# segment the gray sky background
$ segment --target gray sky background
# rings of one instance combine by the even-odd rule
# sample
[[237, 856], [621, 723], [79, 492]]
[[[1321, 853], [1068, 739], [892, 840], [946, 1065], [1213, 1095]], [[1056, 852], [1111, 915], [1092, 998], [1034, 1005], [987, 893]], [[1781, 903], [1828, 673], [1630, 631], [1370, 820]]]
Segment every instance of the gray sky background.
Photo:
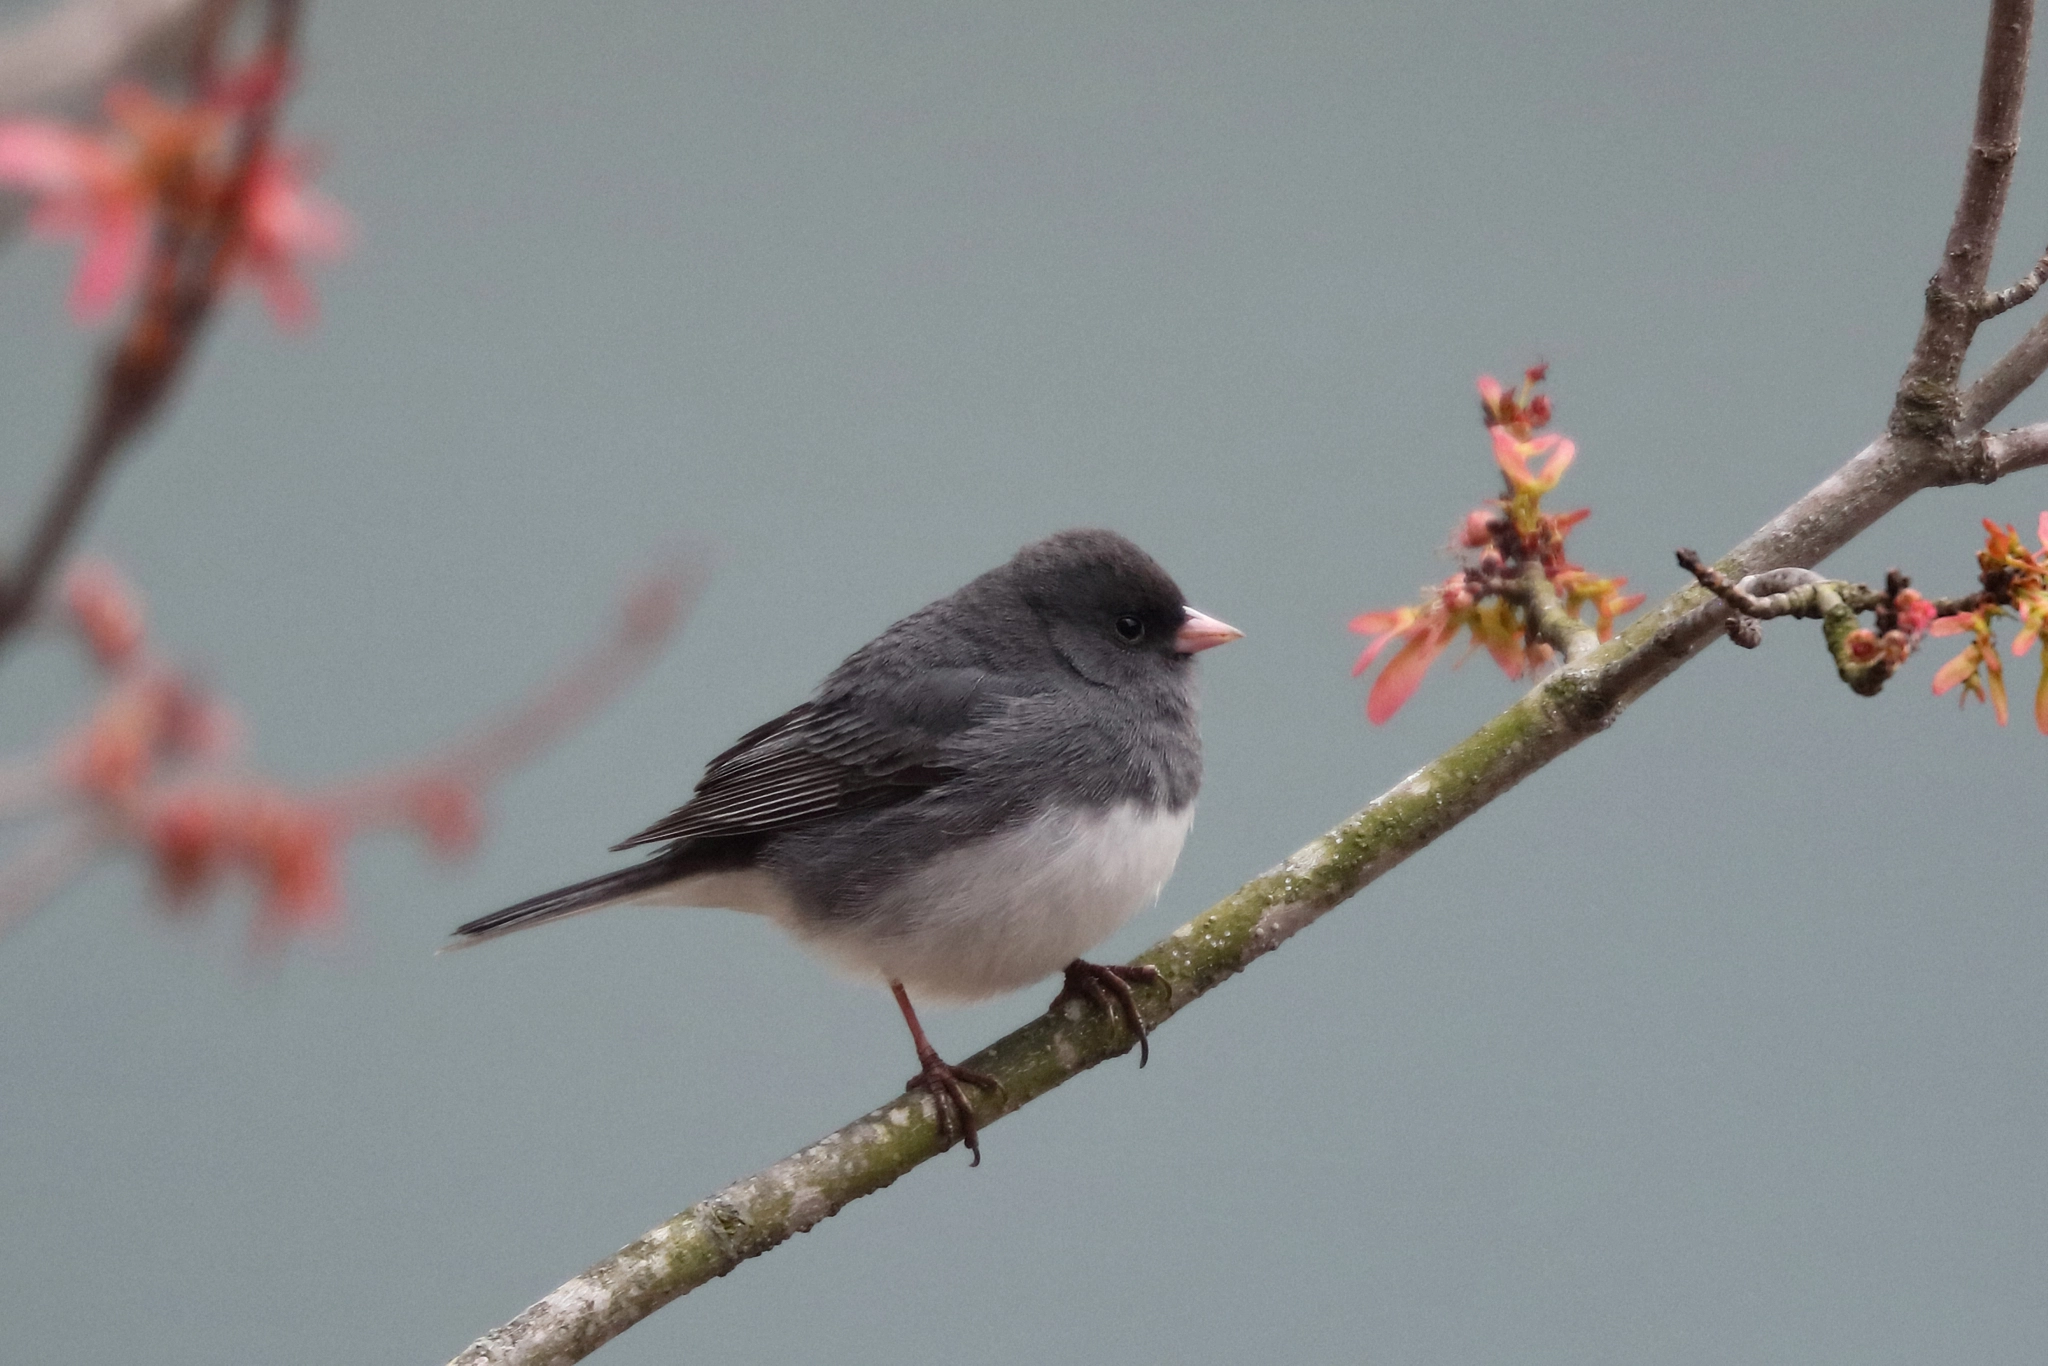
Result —
[[[603, 847], [677, 803], [706, 759], [891, 620], [1057, 527], [1095, 523], [1129, 532], [1247, 640], [1204, 659], [1209, 776], [1192, 842], [1163, 902], [1107, 947], [1133, 952], [1366, 801], [1513, 698], [1483, 663], [1435, 679], [1390, 727], [1366, 726], [1345, 620], [1441, 576], [1448, 531], [1494, 484], [1470, 381], [1550, 359], [1586, 563], [1668, 591], [1678, 544], [1718, 554], [1878, 431], [1954, 201], [1983, 26], [1977, 4], [1128, 4], [314, 4], [295, 130], [324, 144], [361, 248], [321, 278], [322, 326], [281, 341], [247, 298], [210, 340], [183, 402], [120, 476], [85, 539], [143, 583], [161, 639], [242, 702], [266, 766], [308, 780], [416, 751], [514, 696], [607, 619], [622, 581], [680, 532], [722, 544], [721, 571], [687, 633], [626, 701], [495, 794], [480, 857], [450, 872], [397, 841], [357, 851], [346, 940], [253, 964], [240, 905], [170, 925], [133, 867], [106, 866], [0, 946], [0, 1268], [10, 1362], [435, 1362], [665, 1216], [887, 1098], [913, 1066], [894, 1008], [739, 915], [616, 911], [453, 957], [430, 952], [456, 922], [611, 863]], [[952, 1155], [632, 1331], [601, 1361], [1598, 1363], [2039, 1361], [2048, 1331], [2042, 736], [1927, 696], [1935, 653], [1872, 702], [1839, 687], [1811, 627], [1781, 626], [1755, 654], [1716, 648], [1587, 744], [1160, 1033], [1151, 1067], [1105, 1066], [988, 1132], [981, 1170]], [[34, 503], [76, 412], [88, 343], [61, 316], [69, 252], [27, 244], [0, 261], [0, 393], [11, 428], [0, 488], [17, 517]], [[1966, 589], [1982, 514], [2030, 525], [2048, 497], [2040, 474], [1921, 499], [1839, 557], [1840, 571]], [[24, 750], [76, 712], [82, 675], [59, 649], [10, 655], [0, 741]], [[2018, 274], [2048, 235], [2044, 164], [2023, 157], [1999, 274]], [[933, 1020], [956, 1058], [1043, 1008], [1052, 985]]]

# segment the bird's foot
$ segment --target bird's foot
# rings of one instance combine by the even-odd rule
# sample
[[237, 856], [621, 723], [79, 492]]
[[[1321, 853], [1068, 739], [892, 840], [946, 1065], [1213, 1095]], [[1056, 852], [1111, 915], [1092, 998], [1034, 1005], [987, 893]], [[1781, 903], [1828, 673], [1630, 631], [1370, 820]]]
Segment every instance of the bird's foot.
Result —
[[1131, 983], [1155, 985], [1163, 980], [1158, 969], [1144, 965], [1101, 965], [1076, 959], [1065, 968], [1063, 988], [1051, 1006], [1056, 1009], [1068, 999], [1085, 999], [1094, 1003], [1114, 1020], [1120, 1007], [1138, 1041], [1141, 1069], [1149, 1059], [1148, 1032], [1131, 990]]
[[921, 1049], [919, 1053], [922, 1070], [905, 1084], [907, 1088], [923, 1089], [932, 1097], [941, 1139], [949, 1143], [958, 1138], [973, 1155], [969, 1166], [978, 1166], [981, 1159], [976, 1118], [962, 1087], [962, 1082], [990, 1093], [1000, 1102], [1007, 1101], [1006, 1093], [1000, 1081], [991, 1075], [944, 1062], [935, 1052]]

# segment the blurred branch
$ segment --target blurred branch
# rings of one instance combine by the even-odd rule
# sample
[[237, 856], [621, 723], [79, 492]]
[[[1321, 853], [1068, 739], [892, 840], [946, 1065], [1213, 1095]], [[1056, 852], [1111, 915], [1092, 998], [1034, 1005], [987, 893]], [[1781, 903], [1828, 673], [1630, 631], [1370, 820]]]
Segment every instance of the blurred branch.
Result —
[[[281, 77], [251, 103], [239, 121], [233, 161], [221, 198], [199, 226], [165, 214], [145, 270], [143, 296], [124, 335], [106, 352], [85, 422], [67, 462], [0, 583], [0, 645], [4, 645], [33, 611], [54, 567], [70, 543], [104, 477], [131, 440], [154, 417], [182, 374], [192, 346], [201, 334], [245, 235], [244, 217], [251, 180], [266, 153], [284, 86]], [[200, 38], [191, 59], [196, 86], [204, 86], [217, 65], [216, 44], [221, 41], [233, 0], [214, 0], [201, 9]], [[280, 73], [288, 69], [296, 30], [296, 0], [268, 0], [263, 52]]]
[[707, 562], [692, 555], [678, 559], [645, 578], [630, 593], [613, 631], [595, 648], [582, 655], [539, 691], [469, 736], [426, 758], [331, 785], [315, 795], [318, 801], [347, 827], [364, 828], [411, 820], [421, 796], [480, 791], [531, 760], [598, 711], [651, 664], [693, 608], [710, 576]]
[[491, 786], [588, 718], [651, 664], [688, 614], [709, 578], [703, 557], [676, 556], [636, 582], [611, 628], [542, 687], [453, 745], [308, 789], [285, 784], [241, 763], [240, 728], [227, 701], [166, 658], [150, 641], [141, 599], [111, 565], [90, 561], [69, 567], [55, 614], [97, 667], [103, 687], [86, 717], [25, 759], [0, 763], [0, 821], [39, 820], [0, 860], [0, 934], [20, 922], [98, 856], [138, 854], [151, 870], [167, 911], [185, 911], [236, 879], [257, 893], [256, 941], [274, 947], [292, 933], [331, 926], [343, 905], [341, 859], [350, 840], [379, 831], [411, 832], [445, 857], [471, 852], [483, 827], [482, 798]]
[[[1174, 932], [1135, 960], [1158, 969], [1168, 990], [1142, 993], [1143, 1019], [1153, 1028], [1274, 949], [1540, 768], [1611, 725], [1630, 703], [1712, 642], [1732, 619], [1728, 605], [1696, 583], [1675, 593], [1604, 645], [1582, 651], [1506, 711], [1347, 820]], [[1922, 326], [1887, 431], [1708, 570], [1725, 581], [1812, 567], [1924, 488], [1999, 476], [2048, 461], [2048, 431], [2036, 428], [1965, 440], [2032, 381], [2014, 366], [1993, 388], [1973, 388], [1969, 429], [1956, 383], [1983, 304], [1985, 278], [2012, 171], [2032, 16], [2031, 0], [1993, 0], [1975, 122], [1963, 186], [1940, 270], [1929, 284]], [[946, 1147], [928, 1097], [907, 1092], [800, 1151], [698, 1203], [568, 1282], [458, 1355], [452, 1366], [567, 1366], [662, 1306], [808, 1229], [854, 1200], [887, 1186]], [[1002, 1098], [975, 1096], [974, 1113], [983, 1128], [1090, 1067], [1130, 1050], [1134, 1036], [1101, 1012], [1057, 1007], [964, 1062], [1000, 1080]], [[1797, 576], [1784, 572], [1753, 585], [1774, 592], [1798, 588]]]

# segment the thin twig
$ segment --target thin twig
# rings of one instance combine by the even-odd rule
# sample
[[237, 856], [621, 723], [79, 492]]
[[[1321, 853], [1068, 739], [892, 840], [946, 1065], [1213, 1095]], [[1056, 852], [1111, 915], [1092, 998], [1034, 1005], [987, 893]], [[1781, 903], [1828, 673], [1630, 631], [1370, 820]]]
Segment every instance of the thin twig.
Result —
[[2048, 423], [2039, 423], [1985, 436], [1982, 444], [1990, 472], [1990, 478], [1994, 480], [2022, 470], [2048, 465]]
[[1819, 618], [1826, 610], [1817, 593], [1823, 588], [1843, 590], [1859, 586], [1829, 580], [1812, 570], [1798, 568], [1777, 570], [1778, 582], [1766, 583], [1767, 575], [1751, 575], [1734, 584], [1716, 569], [1704, 562], [1693, 550], [1681, 548], [1674, 557], [1704, 587], [1743, 616], [1757, 620], [1770, 620], [1785, 616]]
[[1982, 295], [1975, 311], [1980, 322], [1997, 316], [2031, 299], [2048, 279], [2048, 251], [2044, 253], [2031, 270], [2018, 281], [2002, 290]]
[[1961, 394], [1958, 430], [1965, 432], [1976, 431], [1992, 420], [2048, 370], [2048, 316], [2043, 316], [1974, 382]]
[[1566, 610], [1556, 590], [1540, 564], [1532, 562], [1524, 570], [1517, 587], [1531, 628], [1569, 663], [1581, 659], [1600, 644], [1597, 631]]

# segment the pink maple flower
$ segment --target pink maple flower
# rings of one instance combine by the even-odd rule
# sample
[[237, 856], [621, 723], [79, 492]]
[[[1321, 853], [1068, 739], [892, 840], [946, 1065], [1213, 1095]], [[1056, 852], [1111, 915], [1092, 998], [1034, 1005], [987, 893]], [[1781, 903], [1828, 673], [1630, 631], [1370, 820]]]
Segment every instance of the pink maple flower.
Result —
[[238, 870], [258, 893], [257, 942], [273, 948], [298, 931], [334, 926], [341, 906], [338, 852], [346, 830], [322, 804], [256, 778], [221, 777], [182, 783], [151, 794], [139, 823], [142, 846], [168, 903], [182, 908], [212, 890], [224, 873]]
[[2004, 725], [2008, 719], [2008, 707], [2001, 660], [1987, 610], [1953, 615], [1937, 619], [1930, 628], [1930, 635], [1943, 636], [1969, 631], [1975, 636], [1963, 651], [1939, 668], [1932, 682], [1932, 690], [1937, 697], [1961, 685], [1964, 699], [1972, 695], [1991, 704], [1997, 724]]
[[[247, 113], [253, 101], [275, 99], [284, 74], [274, 61], [257, 60], [246, 73], [225, 78], [205, 97], [188, 105], [168, 104], [140, 85], [118, 84], [106, 94], [107, 132], [89, 132], [45, 120], [0, 121], [0, 179], [35, 196], [30, 225], [45, 235], [84, 237], [84, 246], [70, 298], [71, 312], [80, 323], [98, 321], [132, 287], [142, 268], [152, 230], [162, 220], [196, 233], [218, 231], [223, 203], [233, 179], [224, 137], [234, 117]], [[257, 160], [246, 187], [237, 270], [255, 277], [279, 326], [296, 331], [312, 318], [312, 297], [296, 269], [299, 259], [331, 259], [347, 249], [349, 222], [339, 207], [307, 188], [299, 154], [274, 149]]]
[[1408, 606], [1360, 614], [1350, 622], [1351, 631], [1374, 636], [1354, 665], [1353, 676], [1361, 675], [1389, 645], [1399, 641], [1403, 645], [1389, 661], [1369, 691], [1366, 710], [1369, 721], [1376, 726], [1391, 718], [1415, 691], [1431, 663], [1442, 652], [1458, 629], [1458, 620], [1446, 602], [1445, 589], [1455, 590], [1463, 575], [1454, 575], [1451, 582], [1435, 592], [1425, 607]]
[[233, 830], [234, 845], [259, 887], [259, 917], [256, 925], [259, 941], [288, 938], [291, 933], [336, 926], [342, 903], [338, 862], [339, 846], [344, 833], [337, 822], [318, 804], [280, 789], [258, 789], [246, 795], [239, 826]]
[[109, 562], [88, 559], [79, 561], [66, 573], [60, 595], [77, 631], [102, 669], [117, 672], [136, 660], [141, 652], [146, 628], [140, 600], [123, 577]]
[[1535, 391], [1547, 376], [1547, 363], [1528, 367], [1518, 388], [1510, 394], [1492, 375], [1481, 375], [1477, 381], [1484, 420], [1489, 427], [1508, 427], [1517, 437], [1525, 439], [1535, 430], [1547, 425], [1552, 414], [1548, 396]]
[[165, 901], [171, 908], [181, 910], [193, 906], [214, 887], [228, 854], [223, 805], [213, 787], [187, 785], [154, 794], [140, 822], [140, 838]]
[[1506, 480], [1506, 493], [1467, 513], [1449, 547], [1463, 566], [1413, 606], [1364, 613], [1351, 622], [1352, 631], [1373, 637], [1354, 665], [1353, 676], [1364, 673], [1390, 645], [1400, 645], [1368, 693], [1367, 715], [1376, 725], [1390, 719], [1414, 692], [1433, 661], [1459, 632], [1470, 632], [1471, 646], [1459, 663], [1483, 649], [1510, 680], [1517, 680], [1553, 662], [1558, 652], [1538, 631], [1527, 589], [1519, 584], [1531, 570], [1540, 573], [1573, 619], [1592, 607], [1598, 640], [1610, 640], [1618, 617], [1642, 605], [1645, 595], [1625, 593], [1626, 578], [1598, 578], [1567, 559], [1566, 540], [1591, 513], [1585, 509], [1550, 514], [1542, 509], [1542, 498], [1555, 489], [1577, 455], [1575, 443], [1557, 434], [1537, 434], [1553, 416], [1549, 398], [1538, 391], [1548, 367], [1530, 366], [1513, 392], [1489, 374], [1478, 377], [1477, 389], [1496, 464]]
[[1352, 632], [1375, 637], [1364, 649], [1353, 667], [1352, 676], [1357, 677], [1367, 670], [1387, 645], [1398, 639], [1405, 639], [1413, 632], [1421, 610], [1411, 605], [1397, 608], [1366, 612], [1354, 617], [1348, 626]]
[[298, 269], [300, 259], [333, 260], [347, 253], [352, 237], [352, 223], [338, 204], [306, 186], [301, 159], [291, 154], [275, 154], [265, 157], [254, 170], [248, 192], [242, 266], [255, 279], [277, 324], [286, 330], [302, 331], [314, 320], [314, 298]]
[[1900, 629], [1915, 637], [1926, 632], [1936, 619], [1937, 612], [1933, 603], [1915, 590], [1907, 587], [1898, 594], [1894, 603]]
[[1366, 709], [1369, 722], [1375, 725], [1384, 724], [1399, 710], [1418, 688], [1430, 665], [1449, 643], [1456, 629], [1454, 624], [1446, 616], [1429, 619], [1428, 629], [1410, 637], [1405, 645], [1390, 659], [1369, 691]]
[[1503, 528], [1504, 524], [1497, 510], [1491, 507], [1481, 507], [1468, 513], [1458, 535], [1457, 542], [1462, 548], [1479, 549], [1493, 545], [1499, 531]]
[[[1575, 458], [1576, 446], [1571, 440], [1550, 433], [1527, 441], [1517, 440], [1508, 428], [1497, 426], [1491, 429], [1495, 458], [1515, 493], [1539, 495], [1553, 490]], [[1547, 456], [1540, 469], [1531, 469], [1530, 460], [1540, 456]]]
[[55, 747], [54, 772], [80, 795], [99, 803], [120, 804], [140, 790], [164, 763], [220, 756], [232, 747], [239, 730], [225, 704], [206, 696], [181, 676], [159, 665], [137, 668], [114, 678], [85, 722]]
[[1976, 618], [1976, 613], [1957, 613], [1937, 618], [1929, 624], [1928, 634], [1935, 637], [1943, 637], [1957, 634], [1974, 629]]
[[29, 226], [43, 236], [83, 236], [84, 247], [69, 299], [72, 315], [82, 323], [103, 317], [136, 277], [145, 251], [153, 209], [153, 194], [140, 179], [130, 149], [114, 139], [92, 135], [58, 124], [36, 120], [0, 122], [0, 181], [21, 188], [35, 197]]

